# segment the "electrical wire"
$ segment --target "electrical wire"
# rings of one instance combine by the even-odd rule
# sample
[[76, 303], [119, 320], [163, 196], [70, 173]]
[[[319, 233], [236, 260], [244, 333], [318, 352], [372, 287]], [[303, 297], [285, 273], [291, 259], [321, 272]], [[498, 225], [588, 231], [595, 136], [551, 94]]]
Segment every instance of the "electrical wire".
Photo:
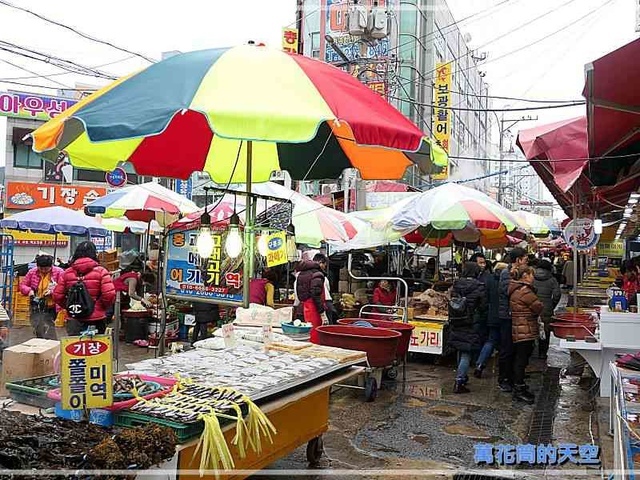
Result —
[[[501, 60], [516, 53], [518, 53], [548, 39], [560, 33], [590, 16], [614, 1], [616, 0], [608, 0], [599, 6], [591, 10], [584, 15], [565, 25], [559, 29], [552, 32], [532, 42], [494, 58], [488, 60], [483, 63], [483, 65]], [[452, 75], [465, 72], [477, 67], [477, 65], [472, 65], [466, 68], [453, 70]], [[565, 3], [553, 10], [556, 11], [566, 5], [576, 0], [569, 0], [569, 2]], [[424, 75], [429, 75], [435, 73], [438, 69], [434, 69]], [[445, 64], [451, 64], [459, 59], [453, 59]], [[436, 77], [433, 76], [425, 78], [427, 80], [432, 80]]]
[[86, 74], [89, 76], [95, 76], [112, 80], [117, 78], [104, 72], [81, 65], [75, 62], [44, 53], [25, 47], [20, 46], [12, 43], [0, 40], [0, 50], [6, 51], [11, 53], [55, 66], [73, 73]]
[[0, 0], [0, 4], [26, 13], [36, 17], [44, 21], [55, 25], [70, 31], [84, 38], [113, 48], [129, 54], [134, 55], [151, 63], [155, 63], [156, 61], [144, 55], [113, 44], [107, 41], [102, 40], [80, 31], [70, 26], [49, 18], [23, 7], [11, 3], [5, 0]]
[[419, 102], [411, 100], [405, 100], [399, 97], [393, 97], [389, 96], [389, 98], [406, 101], [425, 107], [436, 108], [444, 110], [478, 112], [513, 112], [537, 110], [543, 110], [581, 106], [585, 105], [587, 101], [583, 101], [574, 103], [550, 105], [533, 107], [511, 108], [483, 109], [478, 109], [459, 107], [440, 106], [435, 104]]
[[585, 161], [605, 159], [616, 159], [640, 157], [640, 154], [636, 153], [632, 154], [605, 156], [594, 158], [589, 157], [577, 158], [547, 159], [549, 160], [541, 159], [514, 159], [478, 157], [466, 156], [457, 156], [449, 155], [449, 158], [458, 159], [479, 161], [494, 162], [526, 163], [556, 163], [572, 161]]
[[[72, 72], [68, 72], [59, 72], [50, 74], [42, 75], [27, 76], [15, 77], [8, 77], [0, 80], [0, 81], [13, 80], [26, 80], [44, 78], [48, 78], [56, 76], [68, 75]], [[130, 55], [130, 56], [117, 60], [106, 63], [92, 67], [87, 67], [92, 70], [124, 62], [136, 57], [134, 55]]]
[[[8, 84], [28, 87], [44, 89], [56, 90], [56, 91], [60, 89], [60, 87], [47, 86], [22, 82], [18, 82], [7, 80], [0, 79], [0, 83], [4, 83]], [[68, 91], [74, 91], [92, 93], [98, 90], [89, 89], [85, 89], [73, 88], [65, 86], [64, 85], [64, 89]], [[6, 60], [0, 60], [1, 62]]]
[[[20, 70], [36, 75], [38, 74], [34, 71], [30, 70], [25, 67], [21, 66], [10, 61], [5, 59], [0, 59], [0, 61]], [[64, 88], [70, 88], [64, 84], [56, 80], [50, 79], [46, 79], [49, 81], [63, 87]], [[49, 88], [53, 88], [57, 89], [60, 87], [47, 87]]]

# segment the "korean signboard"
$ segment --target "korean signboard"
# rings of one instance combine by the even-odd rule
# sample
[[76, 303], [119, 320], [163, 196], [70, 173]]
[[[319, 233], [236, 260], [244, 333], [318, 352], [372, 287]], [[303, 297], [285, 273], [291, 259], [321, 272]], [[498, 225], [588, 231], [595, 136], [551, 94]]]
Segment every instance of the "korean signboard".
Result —
[[579, 250], [588, 250], [594, 247], [598, 243], [600, 236], [596, 234], [593, 223], [593, 219], [587, 218], [579, 218], [569, 222], [563, 231], [563, 237], [566, 243], [571, 247], [575, 247]]
[[282, 231], [277, 232], [269, 235], [267, 245], [267, 266], [270, 268], [279, 265], [287, 263], [288, 259], [287, 252], [286, 234]]
[[11, 234], [14, 239], [14, 245], [19, 246], [46, 247], [66, 247], [69, 242], [69, 237], [62, 234], [58, 234], [57, 238], [53, 235], [27, 232], [12, 230], [7, 230], [7, 233]]
[[5, 207], [9, 209], [29, 210], [46, 207], [55, 206], [63, 206], [72, 209], [80, 209], [89, 203], [106, 194], [107, 192], [106, 188], [100, 187], [93, 187], [74, 185], [67, 185], [40, 183], [14, 182], [8, 182], [7, 186]]
[[170, 232], [168, 240], [168, 253], [166, 262], [165, 277], [168, 295], [173, 295], [193, 297], [204, 297], [215, 300], [233, 301], [242, 302], [242, 255], [233, 260], [225, 254], [224, 247], [226, 231], [212, 231], [214, 248], [211, 256], [205, 263], [198, 255], [196, 249], [196, 240], [198, 233], [198, 228], [187, 230]]
[[410, 323], [415, 326], [410, 339], [409, 351], [412, 352], [434, 354], [442, 354], [443, 344], [443, 323], [421, 322], [412, 322]]
[[600, 241], [597, 245], [597, 252], [599, 256], [617, 258], [622, 258], [624, 255], [624, 241], [618, 240], [619, 241], [604, 242]]
[[[440, 146], [448, 153], [450, 149], [451, 113], [451, 95], [452, 73], [452, 62], [446, 63], [438, 63], [436, 67], [436, 74], [434, 88], [434, 95], [433, 102], [435, 106], [433, 110], [433, 132], [435, 139]], [[448, 168], [445, 168], [444, 172], [432, 175], [432, 179], [437, 180], [444, 180], [448, 178]]]
[[180, 194], [191, 200], [193, 195], [193, 182], [191, 178], [187, 180], [176, 180], [175, 187], [175, 191]]
[[283, 50], [289, 53], [298, 53], [299, 43], [299, 34], [298, 29], [292, 28], [283, 28], [282, 47]]
[[51, 119], [77, 102], [71, 99], [45, 96], [37, 94], [33, 94], [16, 92], [0, 92], [0, 116], [5, 116], [19, 118], [35, 119], [47, 121]]
[[63, 409], [72, 410], [91, 408], [100, 408], [111, 406], [113, 402], [113, 385], [111, 337], [107, 335], [97, 335], [93, 337], [66, 337], [61, 340], [61, 401]]

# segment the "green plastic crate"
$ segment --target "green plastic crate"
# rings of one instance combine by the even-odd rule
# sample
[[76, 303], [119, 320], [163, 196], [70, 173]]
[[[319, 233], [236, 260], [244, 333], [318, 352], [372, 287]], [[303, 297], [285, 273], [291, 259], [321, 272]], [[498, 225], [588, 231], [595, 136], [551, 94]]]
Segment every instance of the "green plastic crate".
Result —
[[5, 385], [12, 399], [17, 402], [42, 408], [49, 408], [54, 407], [55, 401], [48, 398], [47, 395], [49, 391], [58, 387], [50, 384], [51, 380], [56, 379], [58, 375], [48, 375], [22, 380], [9, 382]]
[[175, 432], [177, 439], [179, 443], [184, 443], [200, 435], [204, 429], [204, 423], [201, 421], [189, 424], [185, 424], [162, 419], [127, 411], [114, 412], [114, 424], [117, 426], [133, 428], [132, 427], [144, 426], [149, 423], [153, 423], [170, 428]]

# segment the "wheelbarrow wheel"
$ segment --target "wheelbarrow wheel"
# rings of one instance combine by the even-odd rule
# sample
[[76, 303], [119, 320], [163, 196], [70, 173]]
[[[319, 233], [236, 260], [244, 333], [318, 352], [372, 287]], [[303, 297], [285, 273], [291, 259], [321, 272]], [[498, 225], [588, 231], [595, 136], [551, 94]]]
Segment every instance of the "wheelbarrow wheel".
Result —
[[365, 402], [371, 402], [376, 399], [377, 395], [378, 388], [376, 379], [372, 376], [368, 376], [365, 381]]
[[396, 367], [394, 366], [395, 367], [391, 367], [386, 371], [386, 375], [388, 379], [394, 380], [396, 379], [398, 375], [398, 371]]
[[315, 438], [308, 442], [306, 453], [307, 459], [310, 465], [317, 465], [319, 462], [323, 454], [323, 440], [321, 436]]

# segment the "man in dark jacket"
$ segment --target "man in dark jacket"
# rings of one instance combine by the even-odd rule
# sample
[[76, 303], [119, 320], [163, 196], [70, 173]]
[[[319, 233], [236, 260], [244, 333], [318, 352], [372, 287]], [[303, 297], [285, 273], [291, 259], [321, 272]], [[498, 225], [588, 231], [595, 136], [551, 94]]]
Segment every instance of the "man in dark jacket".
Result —
[[545, 336], [545, 340], [539, 339], [538, 348], [539, 358], [546, 359], [549, 346], [550, 326], [554, 311], [561, 298], [561, 292], [559, 284], [553, 273], [553, 266], [550, 261], [544, 259], [539, 262], [534, 275], [534, 286], [537, 292], [538, 298], [542, 301], [544, 308], [541, 317], [544, 324]]
[[486, 323], [487, 329], [487, 338], [478, 357], [474, 374], [475, 378], [480, 378], [488, 360], [491, 356], [494, 349], [499, 349], [501, 334], [499, 312], [499, 281], [501, 272], [508, 266], [503, 263], [497, 263], [493, 271], [489, 265], [479, 278], [485, 285], [487, 297], [487, 319]]
[[319, 263], [308, 260], [302, 260], [295, 269], [299, 272], [296, 282], [296, 294], [302, 306], [304, 319], [307, 322], [311, 323], [314, 327], [311, 332], [311, 343], [317, 343], [316, 327], [329, 323], [325, 310], [325, 299], [324, 288], [325, 276]]
[[515, 247], [509, 253], [510, 265], [501, 272], [499, 282], [499, 314], [501, 334], [500, 342], [499, 371], [499, 387], [504, 392], [512, 392], [513, 388], [513, 352], [512, 329], [509, 295], [509, 284], [511, 280], [511, 269], [528, 264], [528, 259], [527, 252], [523, 248]]
[[467, 386], [468, 378], [467, 373], [473, 356], [478, 353], [483, 344], [485, 333], [483, 329], [483, 312], [485, 308], [486, 300], [485, 285], [477, 279], [481, 268], [474, 262], [465, 262], [461, 278], [455, 281], [452, 287], [449, 315], [450, 332], [449, 333], [448, 344], [458, 351], [459, 360], [457, 374], [453, 393], [469, 393]]

